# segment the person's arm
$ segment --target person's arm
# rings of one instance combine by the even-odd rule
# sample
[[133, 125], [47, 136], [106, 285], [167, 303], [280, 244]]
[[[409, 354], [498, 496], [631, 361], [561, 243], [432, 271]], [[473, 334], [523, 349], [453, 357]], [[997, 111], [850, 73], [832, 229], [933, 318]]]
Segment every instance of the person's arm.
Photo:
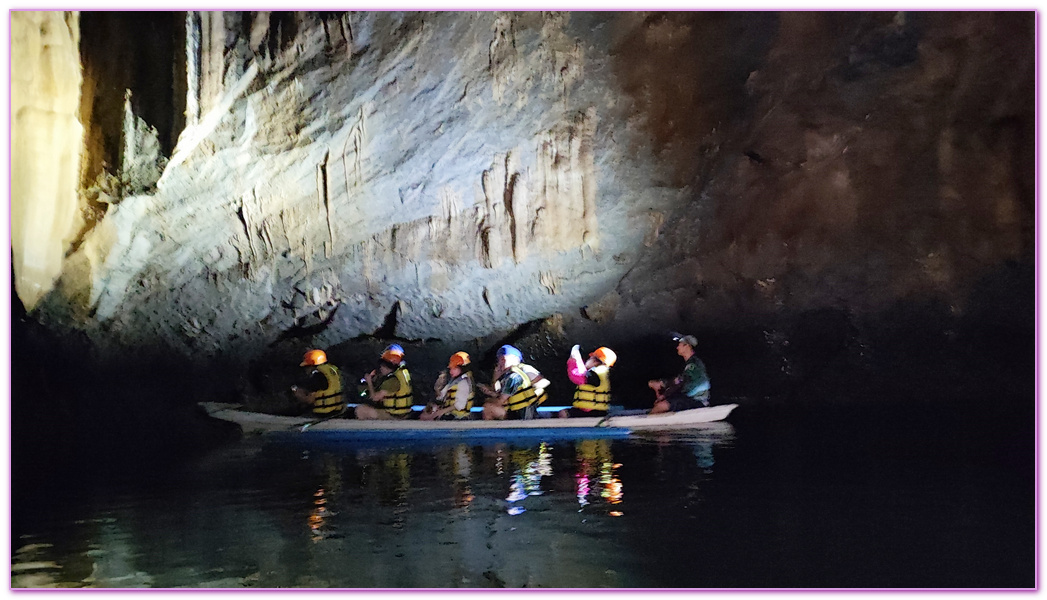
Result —
[[551, 384], [551, 381], [547, 379], [539, 373], [534, 377], [531, 380], [532, 385], [538, 390], [543, 390]]
[[704, 364], [700, 361], [696, 360], [687, 364], [681, 377], [681, 391], [688, 396], [692, 396], [703, 391], [701, 388], [706, 381], [706, 374]]
[[519, 387], [523, 384], [523, 378], [517, 373], [513, 372], [509, 372], [500, 380], [502, 384], [499, 397], [498, 398], [501, 406], [505, 406], [509, 398], [518, 391]]
[[364, 375], [364, 379], [366, 384], [368, 398], [372, 400], [374, 399], [375, 392], [373, 380], [375, 376], [375, 371], [370, 371]]
[[293, 386], [292, 391], [299, 401], [306, 404], [314, 404], [317, 393], [323, 390], [327, 389], [327, 380], [325, 376], [318, 371], [314, 370], [304, 382], [302, 386]]
[[442, 370], [438, 376], [434, 386], [434, 390], [436, 394], [436, 399], [439, 401], [445, 397], [449, 388], [448, 384], [449, 376], [448, 372], [446, 370]]
[[457, 385], [457, 389], [455, 397], [454, 410], [461, 411], [465, 410], [471, 390], [471, 387], [468, 379], [463, 377]]
[[449, 391], [453, 386], [443, 381], [446, 379], [445, 372], [441, 372], [440, 376], [435, 387], [437, 391], [437, 396], [432, 402], [428, 402], [425, 408], [420, 415], [420, 420], [429, 421], [438, 419], [450, 410], [452, 407], [443, 406]]
[[673, 394], [680, 389], [679, 386], [683, 376], [681, 375], [671, 379], [657, 379], [649, 381], [648, 387], [655, 391], [656, 401], [660, 401]]
[[586, 374], [585, 384], [595, 387], [599, 386], [601, 382], [599, 375], [593, 370], [588, 370]]
[[532, 365], [522, 364], [520, 366], [529, 379], [537, 394], [542, 395], [546, 387], [550, 385], [551, 381], [547, 379]]
[[297, 400], [302, 403], [310, 405], [314, 403], [314, 398], [313, 393], [304, 388], [300, 387], [297, 385], [292, 385], [291, 391]]
[[585, 362], [580, 355], [579, 346], [575, 345], [571, 350], [571, 354], [567, 362], [568, 378], [576, 385], [583, 385], [586, 381], [586, 373]]
[[373, 392], [371, 398], [374, 403], [381, 403], [384, 399], [397, 393], [400, 387], [400, 383], [396, 377], [388, 377], [380, 385], [378, 390]]
[[490, 386], [482, 383], [477, 383], [477, 389], [490, 398], [498, 398], [501, 394], [501, 385], [500, 380], [504, 372], [496, 369], [492, 377], [492, 382]]

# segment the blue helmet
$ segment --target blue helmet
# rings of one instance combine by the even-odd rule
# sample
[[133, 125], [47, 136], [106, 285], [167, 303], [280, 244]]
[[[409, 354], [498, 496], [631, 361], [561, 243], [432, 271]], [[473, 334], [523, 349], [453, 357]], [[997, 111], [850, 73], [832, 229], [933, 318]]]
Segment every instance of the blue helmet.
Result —
[[497, 352], [497, 356], [514, 356], [518, 360], [522, 361], [523, 357], [521, 351], [515, 347], [511, 345], [503, 345]]
[[400, 354], [404, 354], [404, 349], [398, 344], [395, 343], [388, 346], [382, 353], [391, 351], [396, 352]]

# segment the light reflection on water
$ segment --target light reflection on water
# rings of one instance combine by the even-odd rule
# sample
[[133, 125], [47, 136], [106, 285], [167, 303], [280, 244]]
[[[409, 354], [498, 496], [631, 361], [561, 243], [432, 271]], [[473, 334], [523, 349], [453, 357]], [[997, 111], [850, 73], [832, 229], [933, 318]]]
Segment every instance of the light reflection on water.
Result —
[[[183, 468], [160, 486], [94, 490], [89, 501], [65, 509], [39, 511], [14, 544], [12, 587], [482, 587], [523, 586], [586, 587], [638, 585], [619, 571], [630, 567], [619, 546], [632, 532], [603, 519], [625, 516], [628, 459], [618, 459], [617, 453], [649, 453], [652, 440], [557, 440], [521, 443], [385, 446], [326, 445], [313, 447], [248, 438]], [[689, 455], [691, 441], [664, 439], [653, 444], [673, 446]], [[728, 448], [733, 434], [727, 429], [716, 434], [716, 444]], [[644, 473], [643, 457], [638, 455], [635, 473]], [[634, 485], [635, 494], [643, 496], [643, 482]]]
[[[623, 465], [614, 462], [609, 440], [582, 440], [575, 442], [577, 469], [575, 476], [578, 503], [582, 509], [590, 505], [590, 496], [601, 499], [611, 506], [621, 504], [623, 497], [623, 484], [615, 471]], [[612, 516], [622, 516], [621, 510], [611, 510], [607, 513]]]
[[11, 587], [399, 588], [496, 587], [610, 588], [809, 587], [1013, 587], [1028, 582], [1034, 556], [1029, 507], [1034, 504], [1026, 469], [1008, 469], [981, 458], [976, 445], [959, 443], [935, 453], [857, 424], [838, 436], [839, 444], [816, 443], [785, 428], [767, 428], [759, 436], [725, 427], [652, 433], [621, 439], [548, 440], [504, 443], [307, 444], [246, 438], [150, 478], [137, 474], [120, 483], [81, 481], [45, 494], [13, 490]]
[[1035, 491], [1030, 444], [1013, 444], [1013, 429], [951, 426], [934, 414], [904, 428], [893, 418], [871, 428], [868, 412], [833, 416], [740, 421], [737, 434], [729, 424], [612, 439], [375, 444], [327, 441], [315, 443], [244, 438], [205, 455], [115, 479], [55, 479], [46, 487], [12, 487], [12, 587], [399, 588], [407, 587], [740, 588], [1025, 588], [1035, 584]]

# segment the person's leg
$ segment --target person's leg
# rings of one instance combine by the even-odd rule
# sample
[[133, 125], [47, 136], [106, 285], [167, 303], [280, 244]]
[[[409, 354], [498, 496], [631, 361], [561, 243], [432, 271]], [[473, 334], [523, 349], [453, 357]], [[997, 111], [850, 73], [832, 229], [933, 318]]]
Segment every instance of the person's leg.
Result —
[[384, 410], [380, 408], [376, 408], [368, 404], [361, 404], [356, 407], [356, 419], [364, 419], [386, 421], [397, 418], [388, 414], [388, 410]]
[[572, 409], [572, 416], [581, 417], [604, 417], [608, 416], [608, 411], [602, 410], [594, 410], [586, 411], [579, 409]]
[[506, 418], [506, 408], [498, 406], [492, 403], [486, 403], [483, 407], [482, 416], [484, 420], [498, 420]]
[[659, 399], [661, 400], [656, 400], [649, 414], [656, 414], [668, 412], [671, 410], [670, 405], [668, 401], [664, 399]]
[[703, 405], [693, 398], [690, 397], [683, 394], [675, 394], [668, 398], [669, 408], [672, 412], [679, 412], [695, 408], [699, 408]]
[[378, 410], [370, 405], [361, 404], [356, 407], [356, 418], [362, 420], [374, 420], [380, 418]]
[[561, 417], [604, 417], [608, 415], [607, 411], [597, 410], [592, 410], [588, 411], [573, 407], [572, 408], [563, 410], [559, 413]]

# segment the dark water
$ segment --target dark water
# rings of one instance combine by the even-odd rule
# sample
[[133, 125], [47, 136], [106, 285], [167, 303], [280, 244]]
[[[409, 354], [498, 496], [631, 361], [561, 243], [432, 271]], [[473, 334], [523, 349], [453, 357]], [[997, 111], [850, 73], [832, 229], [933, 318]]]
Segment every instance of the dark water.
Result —
[[89, 477], [13, 491], [12, 582], [13, 587], [327, 587], [780, 588], [1027, 588], [1035, 586], [1035, 510], [1034, 433], [1031, 415], [982, 416], [975, 408], [822, 409], [803, 412], [743, 409], [727, 423], [701, 430], [616, 439], [390, 445], [312, 444], [251, 438], [225, 440], [204, 451], [120, 476]]

